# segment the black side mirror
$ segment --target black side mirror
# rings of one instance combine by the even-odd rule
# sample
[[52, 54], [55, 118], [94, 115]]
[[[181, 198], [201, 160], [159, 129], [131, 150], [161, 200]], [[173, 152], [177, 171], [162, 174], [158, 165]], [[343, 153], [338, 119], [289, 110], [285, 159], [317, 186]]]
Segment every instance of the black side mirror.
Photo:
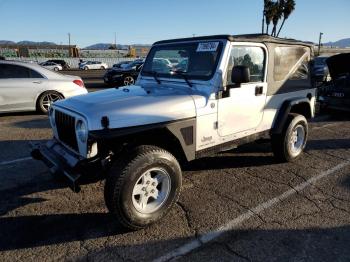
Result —
[[235, 66], [232, 68], [231, 81], [231, 82], [236, 84], [239, 85], [243, 83], [247, 83], [250, 82], [250, 70], [247, 66], [243, 66], [239, 65], [241, 66]]

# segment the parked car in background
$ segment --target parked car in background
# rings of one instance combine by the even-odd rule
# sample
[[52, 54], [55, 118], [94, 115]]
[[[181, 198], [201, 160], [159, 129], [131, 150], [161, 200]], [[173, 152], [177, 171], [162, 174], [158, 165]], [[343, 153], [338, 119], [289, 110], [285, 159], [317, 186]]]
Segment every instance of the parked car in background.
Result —
[[96, 69], [107, 69], [108, 67], [109, 66], [105, 63], [98, 61], [87, 61], [85, 62], [84, 62], [79, 65], [79, 69], [85, 70]]
[[48, 69], [55, 71], [61, 71], [63, 69], [61, 65], [59, 64], [57, 64], [53, 62], [42, 62], [44, 63], [40, 63], [39, 65]]
[[169, 68], [173, 67], [173, 63], [169, 60], [171, 59], [160, 58], [156, 58], [154, 61], [158, 62], [163, 64]]
[[340, 54], [330, 57], [326, 60], [331, 78], [331, 81], [327, 82], [319, 91], [319, 100], [322, 108], [345, 111], [350, 112], [350, 53], [343, 53], [345, 54]]
[[52, 103], [58, 100], [74, 96], [88, 93], [81, 78], [76, 76], [63, 75], [44, 68], [38, 64], [8, 61], [0, 61], [0, 112], [29, 111], [36, 110], [46, 114]]
[[131, 61], [124, 61], [122, 62], [118, 62], [120, 63], [113, 64], [112, 69], [119, 68], [123, 68], [127, 66], [129, 64], [133, 62]]
[[56, 59], [52, 59], [45, 62], [51, 62], [61, 65], [63, 70], [69, 69], [70, 68], [70, 64], [65, 61], [65, 60]]
[[188, 63], [188, 59], [183, 59], [183, 60], [174, 66], [174, 70], [177, 71], [181, 71], [185, 72], [187, 71]]
[[329, 73], [328, 68], [326, 63], [326, 59], [329, 57], [323, 56], [318, 56], [320, 57], [315, 57], [311, 64], [311, 69], [312, 77], [314, 81], [316, 84], [324, 81], [328, 79], [326, 78], [329, 78]]
[[143, 61], [135, 61], [133, 62], [128, 64], [123, 68], [112, 68], [114, 69], [108, 71], [104, 76], [104, 82], [109, 85], [113, 84], [120, 85], [126, 85], [124, 86], [132, 85], [134, 84], [142, 67], [143, 63]]

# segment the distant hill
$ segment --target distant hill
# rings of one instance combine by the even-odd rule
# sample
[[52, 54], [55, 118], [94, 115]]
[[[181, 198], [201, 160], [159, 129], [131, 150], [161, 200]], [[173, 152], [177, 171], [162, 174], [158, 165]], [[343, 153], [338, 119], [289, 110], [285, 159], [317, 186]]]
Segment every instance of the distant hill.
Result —
[[24, 40], [26, 41], [21, 41], [16, 43], [19, 45], [46, 45], [44, 46], [51, 45], [56, 45], [56, 43], [44, 41], [40, 42], [30, 41]]
[[26, 41], [20, 41], [16, 43], [17, 42], [5, 40], [0, 40], [0, 44], [5, 45], [16, 45], [14, 44], [21, 45], [46, 45], [44, 46], [51, 45], [56, 45], [55, 43], [51, 42], [44, 41], [42, 42], [29, 41], [25, 40]]
[[[86, 49], [101, 50], [105, 50], [110, 49], [111, 46], [114, 46], [114, 44], [106, 43], [99, 43], [95, 44], [88, 46], [82, 49]], [[126, 45], [117, 44], [116, 47], [118, 49], [128, 49], [128, 46]]]
[[[98, 43], [96, 44], [95, 44], [88, 46], [82, 49], [102, 50], [106, 50], [113, 46], [114, 48], [114, 44], [106, 43]], [[125, 50], [129, 48], [129, 45], [117, 44], [116, 47], [116, 49], [121, 49]], [[144, 47], [150, 47], [150, 45], [140, 44], [134, 44], [131, 46]]]
[[0, 44], [2, 45], [6, 45], [7, 43], [7, 45], [16, 44], [15, 42], [6, 40], [0, 40]]
[[350, 38], [345, 38], [347, 39], [342, 39], [335, 42], [330, 42], [322, 44], [325, 46], [339, 47], [340, 48], [350, 47]]

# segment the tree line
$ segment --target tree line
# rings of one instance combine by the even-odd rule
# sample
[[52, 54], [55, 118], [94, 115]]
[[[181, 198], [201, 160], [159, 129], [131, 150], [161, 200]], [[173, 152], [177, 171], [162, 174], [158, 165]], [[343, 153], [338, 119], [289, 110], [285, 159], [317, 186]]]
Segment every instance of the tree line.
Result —
[[[262, 25], [262, 33], [269, 34], [272, 36], [278, 37], [286, 21], [294, 10], [295, 10], [295, 0], [279, 0], [275, 1], [271, 0], [264, 0], [264, 5]], [[282, 22], [278, 30], [278, 24], [281, 19], [283, 21]], [[270, 26], [272, 22], [272, 28], [271, 32], [269, 32]], [[266, 25], [266, 30], [265, 27], [265, 23]]]

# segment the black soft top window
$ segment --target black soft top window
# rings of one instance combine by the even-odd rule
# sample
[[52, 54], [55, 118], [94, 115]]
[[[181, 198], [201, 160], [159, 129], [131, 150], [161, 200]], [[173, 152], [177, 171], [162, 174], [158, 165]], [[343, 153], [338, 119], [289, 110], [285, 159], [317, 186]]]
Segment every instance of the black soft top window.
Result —
[[[206, 41], [187, 43], [172, 43], [161, 45], [157, 45], [152, 48], [146, 60], [141, 74], [144, 76], [151, 76], [155, 74], [160, 77], [173, 78], [184, 78], [178, 73], [185, 74], [188, 79], [207, 80], [211, 79], [213, 76], [217, 67], [221, 55], [223, 44], [219, 41], [214, 40], [212, 41]], [[170, 62], [174, 60], [174, 63]]]

